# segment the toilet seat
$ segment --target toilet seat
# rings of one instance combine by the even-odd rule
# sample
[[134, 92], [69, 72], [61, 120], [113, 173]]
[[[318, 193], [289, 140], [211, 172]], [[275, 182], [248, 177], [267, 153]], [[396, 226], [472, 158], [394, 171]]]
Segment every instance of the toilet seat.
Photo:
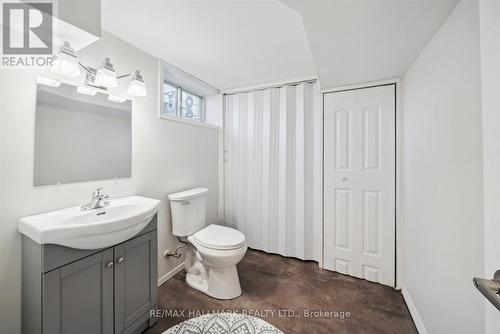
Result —
[[239, 231], [235, 229], [215, 224], [212, 224], [205, 227], [191, 236], [197, 243], [206, 248], [217, 250], [232, 250], [240, 248], [246, 246], [244, 234]]

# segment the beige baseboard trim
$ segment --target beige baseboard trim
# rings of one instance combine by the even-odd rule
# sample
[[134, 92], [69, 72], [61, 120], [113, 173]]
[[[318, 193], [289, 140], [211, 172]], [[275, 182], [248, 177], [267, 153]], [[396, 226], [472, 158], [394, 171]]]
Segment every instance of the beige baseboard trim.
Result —
[[424, 325], [422, 320], [412, 299], [411, 296], [408, 291], [404, 286], [401, 290], [404, 299], [410, 312], [410, 313], [419, 333], [420, 334], [427, 334], [427, 332]]
[[184, 260], [183, 262], [176, 266], [176, 267], [166, 274], [158, 279], [158, 286], [160, 286], [163, 284], [168, 280], [179, 272], [184, 269]]

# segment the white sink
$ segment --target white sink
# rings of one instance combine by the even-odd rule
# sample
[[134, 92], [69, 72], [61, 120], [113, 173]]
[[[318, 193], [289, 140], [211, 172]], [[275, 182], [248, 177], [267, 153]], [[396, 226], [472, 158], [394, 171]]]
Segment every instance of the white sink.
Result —
[[25, 217], [20, 219], [18, 228], [20, 232], [40, 244], [56, 244], [79, 249], [96, 249], [108, 247], [126, 241], [141, 231], [150, 222], [157, 211], [161, 201], [143, 197], [134, 196], [111, 200], [109, 206], [95, 210], [81, 211], [79, 206]]

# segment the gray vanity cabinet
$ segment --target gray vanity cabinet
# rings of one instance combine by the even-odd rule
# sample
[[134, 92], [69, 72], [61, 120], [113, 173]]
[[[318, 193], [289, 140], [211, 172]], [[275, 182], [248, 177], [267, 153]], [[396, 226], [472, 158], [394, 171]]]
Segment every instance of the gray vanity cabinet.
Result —
[[91, 333], [100, 334], [113, 334], [113, 267], [109, 265], [113, 260], [113, 248], [100, 252], [44, 274], [42, 280], [43, 288], [43, 333], [66, 334], [87, 334]]
[[96, 250], [81, 250], [55, 245], [40, 245], [23, 235], [23, 285], [22, 289], [23, 311], [22, 328], [24, 334], [119, 334], [138, 333], [153, 325], [156, 319], [149, 316], [151, 310], [156, 308], [157, 290], [157, 233], [155, 216], [145, 229], [129, 240], [109, 248]]
[[156, 235], [155, 231], [130, 240], [114, 247], [116, 265], [115, 266], [114, 286], [115, 304], [115, 333], [122, 333], [124, 329], [129, 327], [135, 322], [143, 322], [149, 318], [149, 311], [155, 306], [156, 296], [156, 288], [151, 289], [152, 285], [156, 287], [157, 268], [156, 261], [157, 248]]

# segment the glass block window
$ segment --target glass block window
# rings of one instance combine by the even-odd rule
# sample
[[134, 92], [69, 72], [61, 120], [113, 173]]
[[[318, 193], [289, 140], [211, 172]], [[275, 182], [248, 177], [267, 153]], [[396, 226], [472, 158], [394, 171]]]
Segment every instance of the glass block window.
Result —
[[178, 88], [166, 82], [164, 82], [163, 87], [163, 101], [164, 105], [163, 109], [163, 113], [172, 116], [178, 116], [177, 100]]
[[196, 95], [190, 93], [181, 89], [181, 100], [180, 109], [181, 117], [192, 120], [201, 121], [202, 109], [202, 102], [203, 102], [202, 98]]
[[199, 122], [204, 122], [204, 102], [203, 98], [187, 91], [180, 87], [166, 81], [165, 81], [162, 88], [163, 94], [163, 108], [160, 115], [163, 115], [177, 117]]

